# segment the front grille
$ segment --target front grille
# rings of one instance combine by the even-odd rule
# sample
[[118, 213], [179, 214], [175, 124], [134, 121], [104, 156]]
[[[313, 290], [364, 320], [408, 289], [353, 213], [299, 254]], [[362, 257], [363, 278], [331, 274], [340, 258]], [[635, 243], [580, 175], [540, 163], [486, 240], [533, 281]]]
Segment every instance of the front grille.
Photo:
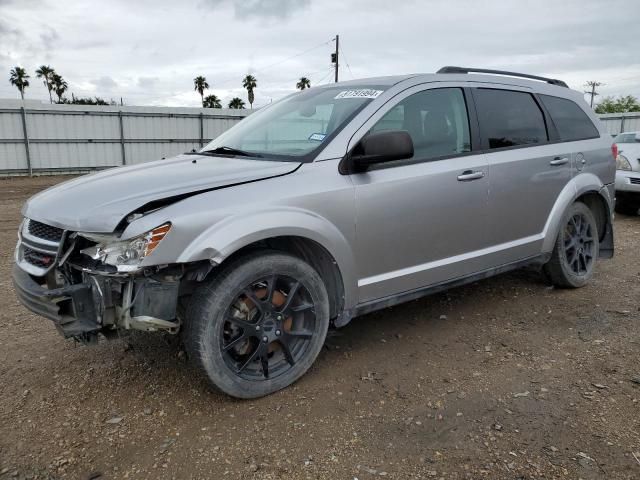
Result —
[[640, 177], [630, 177], [630, 183], [635, 184], [640, 184]]
[[16, 262], [22, 269], [32, 275], [39, 276], [44, 276], [55, 264], [61, 249], [65, 238], [65, 230], [29, 219], [25, 219], [21, 230], [20, 241], [16, 250]]
[[55, 256], [53, 256], [38, 252], [28, 247], [24, 246], [23, 249], [23, 259], [32, 265], [44, 269], [48, 269], [52, 264], [55, 260]]
[[60, 242], [63, 236], [64, 230], [59, 228], [47, 225], [43, 223], [32, 220], [29, 220], [28, 225], [28, 230], [29, 234], [42, 239], [54, 242]]

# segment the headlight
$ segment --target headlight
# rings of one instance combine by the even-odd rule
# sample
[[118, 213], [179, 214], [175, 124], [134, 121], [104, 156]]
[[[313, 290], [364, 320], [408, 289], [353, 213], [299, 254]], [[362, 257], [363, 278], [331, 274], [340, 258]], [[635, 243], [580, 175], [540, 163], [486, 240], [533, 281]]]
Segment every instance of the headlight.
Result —
[[148, 257], [157, 247], [166, 235], [171, 230], [171, 223], [165, 223], [137, 237], [123, 241], [119, 241], [110, 236], [86, 234], [78, 233], [82, 236], [98, 243], [94, 246], [81, 250], [81, 253], [85, 254], [108, 265], [116, 266], [118, 270], [123, 272], [136, 270], [144, 258]]
[[619, 153], [616, 158], [616, 169], [619, 170], [624, 170], [628, 171], [632, 170], [631, 166], [627, 158]]

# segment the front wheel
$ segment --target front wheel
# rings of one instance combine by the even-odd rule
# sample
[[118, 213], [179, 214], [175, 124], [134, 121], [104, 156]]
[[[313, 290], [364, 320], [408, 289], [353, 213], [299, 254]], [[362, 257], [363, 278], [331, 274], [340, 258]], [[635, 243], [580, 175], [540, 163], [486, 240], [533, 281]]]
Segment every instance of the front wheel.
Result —
[[554, 285], [565, 288], [578, 288], [587, 284], [593, 274], [599, 248], [599, 237], [595, 218], [588, 206], [580, 202], [575, 202], [564, 214], [561, 225], [551, 259], [544, 267], [545, 272]]
[[194, 294], [188, 307], [185, 329], [185, 344], [189, 355], [204, 372], [213, 385], [226, 394], [240, 398], [254, 398], [270, 394], [293, 383], [307, 371], [318, 355], [325, 340], [329, 324], [329, 303], [326, 289], [318, 273], [310, 266], [298, 258], [277, 252], [259, 252], [238, 261], [224, 269], [210, 282], [200, 287]]

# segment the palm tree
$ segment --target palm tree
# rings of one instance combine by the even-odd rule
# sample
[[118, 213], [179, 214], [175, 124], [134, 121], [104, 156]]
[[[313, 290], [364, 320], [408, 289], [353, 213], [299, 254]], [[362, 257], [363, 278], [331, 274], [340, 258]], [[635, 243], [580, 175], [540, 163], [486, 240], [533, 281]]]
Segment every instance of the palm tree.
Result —
[[252, 105], [255, 99], [254, 90], [257, 86], [257, 79], [249, 74], [244, 77], [242, 85], [246, 88], [248, 93], [248, 100], [252, 109]]
[[206, 108], [222, 108], [221, 101], [216, 95], [212, 94], [210, 95], [209, 95], [203, 99], [203, 107]]
[[228, 108], [233, 109], [243, 109], [245, 108], [245, 104], [243, 100], [242, 99], [238, 97], [234, 97], [228, 104]]
[[30, 85], [28, 80], [30, 77], [26, 72], [24, 68], [17, 66], [10, 71], [10, 83], [18, 88], [20, 92], [22, 98], [24, 101], [24, 89]]
[[203, 76], [198, 76], [194, 78], [194, 89], [201, 95], [201, 99], [204, 107], [204, 91], [209, 88], [209, 84], [207, 82], [205, 77]]
[[297, 89], [302, 90], [306, 89], [311, 87], [310, 80], [306, 77], [301, 77], [299, 81], [297, 82], [296, 87]]
[[52, 82], [53, 90], [58, 97], [58, 103], [63, 103], [63, 98], [64, 93], [68, 90], [68, 84], [59, 74], [55, 73], [52, 76]]
[[54, 69], [47, 65], [41, 65], [37, 71], [36, 69], [36, 74], [37, 78], [42, 78], [43, 82], [47, 89], [50, 97], [50, 103], [53, 103], [52, 96], [53, 85], [52, 84], [52, 78], [55, 73]]

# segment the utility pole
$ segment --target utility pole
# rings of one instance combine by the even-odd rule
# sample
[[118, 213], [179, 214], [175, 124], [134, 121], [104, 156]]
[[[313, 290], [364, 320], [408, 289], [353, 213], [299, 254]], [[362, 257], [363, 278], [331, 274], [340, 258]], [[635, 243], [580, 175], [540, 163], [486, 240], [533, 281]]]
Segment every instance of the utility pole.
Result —
[[594, 97], [600, 94], [595, 90], [597, 86], [598, 87], [603, 85], [602, 83], [594, 81], [589, 81], [584, 85], [587, 87], [591, 87], [591, 91], [584, 91], [584, 93], [590, 95], [590, 105], [593, 109]]
[[339, 35], [336, 35], [335, 40], [335, 51], [336, 52], [331, 55], [332, 63], [334, 63], [335, 73], [335, 82], [337, 83], [339, 79]]

